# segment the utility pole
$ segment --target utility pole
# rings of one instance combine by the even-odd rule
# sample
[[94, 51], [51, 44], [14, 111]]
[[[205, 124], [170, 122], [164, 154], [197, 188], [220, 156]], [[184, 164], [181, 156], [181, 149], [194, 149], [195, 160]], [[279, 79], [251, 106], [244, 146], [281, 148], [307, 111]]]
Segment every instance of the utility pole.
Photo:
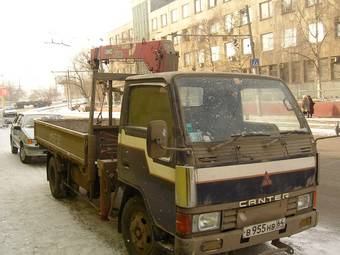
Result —
[[72, 96], [71, 92], [70, 79], [70, 72], [68, 68], [67, 73], [67, 80], [68, 94], [67, 92], [68, 96], [68, 108], [70, 109], [72, 106]]
[[[250, 6], [246, 5], [246, 12], [248, 27], [248, 31], [250, 38], [251, 49], [252, 55], [252, 56], [253, 61], [256, 57], [255, 52], [255, 46], [253, 37], [251, 24], [249, 11], [249, 7]], [[252, 72], [255, 74], [259, 74], [259, 70], [258, 66], [254, 66], [256, 67], [252, 67]]]

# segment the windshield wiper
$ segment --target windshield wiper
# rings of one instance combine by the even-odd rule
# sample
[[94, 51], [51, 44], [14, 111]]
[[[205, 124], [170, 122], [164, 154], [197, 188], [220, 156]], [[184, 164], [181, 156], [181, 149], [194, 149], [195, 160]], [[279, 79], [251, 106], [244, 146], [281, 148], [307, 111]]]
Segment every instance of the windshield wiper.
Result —
[[303, 129], [304, 130], [295, 130], [281, 131], [280, 134], [309, 134], [311, 133], [307, 130]]
[[234, 142], [241, 137], [245, 137], [262, 136], [271, 136], [271, 134], [260, 132], [242, 132], [240, 133], [231, 134], [230, 136], [232, 138], [227, 140], [226, 141], [215, 145], [208, 148], [208, 151], [215, 151], [215, 150], [225, 146], [226, 145], [227, 145]]

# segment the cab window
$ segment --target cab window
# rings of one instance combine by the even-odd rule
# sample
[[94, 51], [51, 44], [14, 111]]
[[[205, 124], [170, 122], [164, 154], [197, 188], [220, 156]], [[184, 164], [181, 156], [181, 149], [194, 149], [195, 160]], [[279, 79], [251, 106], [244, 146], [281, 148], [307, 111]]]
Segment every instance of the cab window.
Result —
[[128, 121], [127, 125], [131, 127], [144, 127], [146, 128], [149, 122], [155, 120], [164, 120], [167, 124], [168, 128], [169, 140], [169, 144], [172, 144], [173, 138], [173, 128], [174, 126], [170, 103], [168, 89], [160, 86], [155, 86], [148, 85], [144, 86], [130, 87]]

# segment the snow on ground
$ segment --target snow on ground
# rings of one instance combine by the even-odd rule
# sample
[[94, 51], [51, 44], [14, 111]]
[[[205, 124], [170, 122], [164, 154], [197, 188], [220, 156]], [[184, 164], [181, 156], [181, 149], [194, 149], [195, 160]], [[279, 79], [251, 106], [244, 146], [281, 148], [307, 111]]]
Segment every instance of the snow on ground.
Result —
[[340, 239], [339, 234], [329, 229], [319, 225], [315, 228], [309, 230], [305, 232], [295, 235], [291, 238], [286, 238], [282, 239], [282, 241], [294, 247], [295, 251], [295, 254], [322, 255], [327, 255], [325, 254], [334, 255], [340, 254]]

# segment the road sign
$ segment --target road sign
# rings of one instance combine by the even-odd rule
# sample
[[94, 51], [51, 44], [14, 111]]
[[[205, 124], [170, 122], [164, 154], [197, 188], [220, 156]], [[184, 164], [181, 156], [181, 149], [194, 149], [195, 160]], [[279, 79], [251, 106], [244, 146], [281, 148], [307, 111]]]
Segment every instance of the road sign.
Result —
[[253, 58], [255, 59], [251, 59], [250, 62], [251, 66], [254, 67], [258, 67], [260, 64], [260, 60], [257, 58]]

